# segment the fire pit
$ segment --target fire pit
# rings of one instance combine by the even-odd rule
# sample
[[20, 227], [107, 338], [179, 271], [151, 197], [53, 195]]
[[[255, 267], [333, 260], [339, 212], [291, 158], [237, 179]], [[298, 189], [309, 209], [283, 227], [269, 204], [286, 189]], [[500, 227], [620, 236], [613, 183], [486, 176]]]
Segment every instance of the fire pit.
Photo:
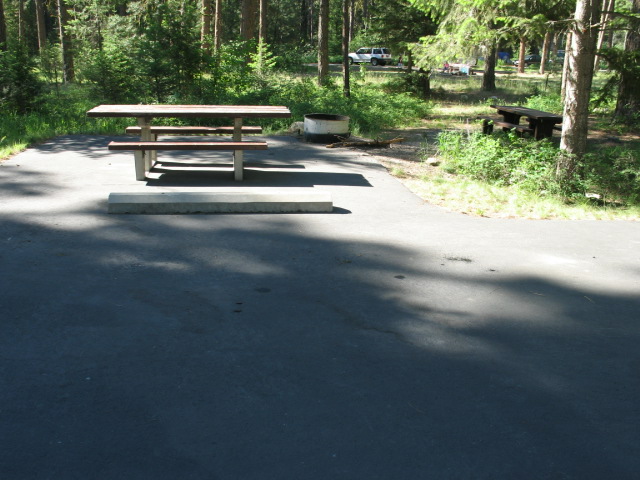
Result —
[[349, 127], [349, 116], [318, 113], [313, 114], [308, 114], [304, 116], [304, 137], [305, 141], [315, 143], [326, 143], [337, 142], [350, 136]]

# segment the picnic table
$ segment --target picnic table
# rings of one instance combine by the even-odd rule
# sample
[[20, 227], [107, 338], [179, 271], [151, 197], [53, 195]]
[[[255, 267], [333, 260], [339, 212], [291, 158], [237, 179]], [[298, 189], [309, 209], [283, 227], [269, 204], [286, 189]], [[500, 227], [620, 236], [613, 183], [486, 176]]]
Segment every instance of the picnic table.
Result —
[[[536, 140], [551, 137], [554, 129], [562, 129], [555, 126], [563, 122], [563, 116], [551, 113], [519, 106], [499, 105], [491, 105], [490, 107], [496, 109], [498, 114], [502, 115], [503, 121], [494, 122], [495, 125], [501, 126], [506, 129], [515, 128], [520, 131], [527, 131], [533, 135]], [[520, 117], [526, 117], [528, 125], [520, 125]]]
[[[155, 162], [158, 150], [233, 150], [233, 167], [235, 180], [243, 180], [243, 150], [255, 150], [268, 148], [266, 142], [242, 141], [242, 133], [260, 133], [261, 129], [254, 127], [243, 127], [243, 119], [270, 118], [288, 118], [292, 115], [286, 106], [205, 105], [100, 105], [88, 111], [87, 117], [136, 117], [140, 138], [140, 142], [110, 142], [109, 150], [131, 150], [135, 151], [136, 180], [146, 180], [146, 172], [150, 170]], [[151, 125], [154, 118], [233, 118], [233, 127], [163, 127]], [[196, 141], [188, 142], [157, 141], [157, 134], [171, 134], [178, 135], [195, 133], [231, 133], [233, 141], [213, 142]]]

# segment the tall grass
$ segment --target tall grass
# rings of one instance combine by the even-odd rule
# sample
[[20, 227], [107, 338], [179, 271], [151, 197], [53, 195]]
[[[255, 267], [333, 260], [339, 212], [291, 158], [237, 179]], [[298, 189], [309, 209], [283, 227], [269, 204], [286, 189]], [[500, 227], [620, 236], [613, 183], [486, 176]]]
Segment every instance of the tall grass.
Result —
[[87, 90], [77, 86], [72, 86], [53, 90], [45, 94], [39, 99], [38, 106], [33, 110], [25, 114], [10, 113], [0, 116], [0, 130], [3, 135], [0, 139], [0, 158], [5, 158], [22, 150], [30, 145], [35, 144], [60, 135], [75, 134], [111, 134], [122, 132], [125, 126], [132, 122], [121, 119], [90, 119], [86, 116], [86, 112], [97, 104], [87, 96]]

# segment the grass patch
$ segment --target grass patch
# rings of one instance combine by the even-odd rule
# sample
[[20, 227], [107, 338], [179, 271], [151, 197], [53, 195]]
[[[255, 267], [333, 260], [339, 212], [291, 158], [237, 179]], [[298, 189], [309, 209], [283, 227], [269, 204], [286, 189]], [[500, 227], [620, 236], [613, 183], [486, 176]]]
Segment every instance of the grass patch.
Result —
[[448, 175], [440, 170], [425, 170], [418, 177], [414, 176], [404, 182], [410, 190], [430, 203], [441, 206], [449, 210], [476, 216], [508, 218], [584, 220], [640, 220], [640, 206], [601, 206], [585, 198], [580, 202], [569, 205], [557, 197], [545, 197], [513, 187], [499, 186], [457, 175]]
[[25, 114], [7, 114], [0, 116], [0, 131], [4, 133], [0, 140], [0, 159], [8, 157], [25, 149], [30, 145], [42, 142], [60, 135], [77, 134], [109, 134], [122, 133], [125, 126], [133, 124], [131, 119], [90, 119], [85, 115], [89, 109], [95, 106], [95, 102], [88, 97], [87, 90], [77, 86], [71, 85], [52, 90], [39, 98], [38, 107], [34, 110]]

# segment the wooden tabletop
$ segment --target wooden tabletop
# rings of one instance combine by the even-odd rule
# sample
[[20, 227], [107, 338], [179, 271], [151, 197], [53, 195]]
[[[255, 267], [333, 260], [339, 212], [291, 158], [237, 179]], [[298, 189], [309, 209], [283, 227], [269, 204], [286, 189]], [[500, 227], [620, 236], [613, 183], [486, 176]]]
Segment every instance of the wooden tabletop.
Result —
[[559, 124], [562, 120], [562, 116], [548, 112], [537, 110], [519, 106], [510, 106], [490, 105], [491, 108], [495, 108], [500, 112], [506, 112], [514, 114], [528, 117], [533, 119], [556, 120]]
[[292, 115], [286, 106], [258, 106], [236, 105], [100, 105], [88, 111], [86, 116], [93, 117], [184, 117], [193, 118], [197, 117], [220, 118], [287, 118]]

